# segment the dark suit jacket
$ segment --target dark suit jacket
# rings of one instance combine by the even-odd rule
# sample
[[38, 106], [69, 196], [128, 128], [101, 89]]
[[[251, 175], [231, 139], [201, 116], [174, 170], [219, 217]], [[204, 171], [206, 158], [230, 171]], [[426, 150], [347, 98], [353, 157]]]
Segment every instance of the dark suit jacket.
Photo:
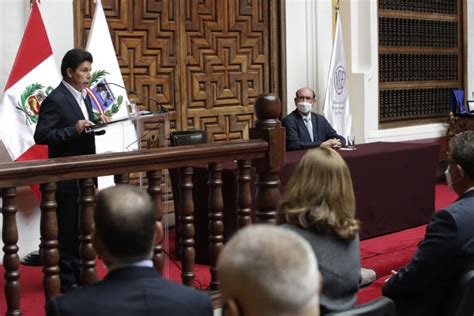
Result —
[[384, 285], [382, 293], [395, 301], [398, 315], [450, 315], [449, 311], [444, 311], [443, 302], [447, 302], [450, 293], [458, 278], [464, 271], [473, 267], [474, 259], [474, 191], [469, 191], [461, 196], [452, 204], [444, 209], [437, 212], [433, 217], [427, 228], [425, 238], [420, 243], [410, 263], [403, 268]]
[[74, 290], [62, 296], [55, 297], [49, 300], [46, 306], [47, 315], [89, 316], [102, 315], [120, 316], [149, 315], [184, 316], [213, 315], [213, 311], [210, 297], [205, 293], [174, 283], [162, 278], [157, 271], [152, 268], [140, 267], [127, 267], [111, 271], [104, 280], [88, 286]]
[[[52, 91], [42, 103], [40, 110], [39, 117], [34, 136], [35, 142], [38, 144], [48, 145], [48, 152], [49, 158], [64, 157], [69, 156], [91, 154], [95, 154], [95, 142], [93, 134], [82, 133], [81, 135], [77, 135], [75, 125], [77, 121], [85, 119], [78, 103], [62, 82], [57, 88]], [[89, 99], [86, 103], [86, 105], [90, 118], [93, 118], [92, 106]]]
[[[85, 119], [79, 105], [74, 97], [62, 82], [58, 87], [53, 90], [41, 104], [38, 121], [34, 135], [34, 139], [37, 144], [48, 145], [48, 154], [49, 158], [63, 157], [80, 155], [95, 154], [95, 140], [93, 132], [89, 134], [84, 132], [80, 135], [77, 135], [75, 127], [77, 121]], [[78, 190], [76, 180], [58, 182], [57, 193], [77, 194]], [[88, 97], [86, 98], [86, 107], [90, 118], [93, 118], [92, 105]]]
[[313, 131], [314, 141], [311, 141], [310, 135], [302, 118], [298, 110], [295, 110], [284, 118], [282, 122], [283, 125], [286, 129], [286, 150], [288, 151], [301, 150], [320, 146], [325, 141], [334, 138], [339, 138], [343, 147], [346, 142], [344, 138], [336, 133], [324, 116], [311, 112], [311, 116]]

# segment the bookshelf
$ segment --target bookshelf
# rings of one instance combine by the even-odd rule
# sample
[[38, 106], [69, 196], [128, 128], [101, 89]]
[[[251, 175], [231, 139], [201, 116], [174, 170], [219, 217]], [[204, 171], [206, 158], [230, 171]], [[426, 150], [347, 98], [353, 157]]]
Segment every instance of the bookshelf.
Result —
[[379, 121], [380, 129], [438, 122], [445, 122], [449, 111], [450, 98], [452, 89], [463, 88], [463, 61], [462, 20], [461, 0], [378, 0], [379, 47]]

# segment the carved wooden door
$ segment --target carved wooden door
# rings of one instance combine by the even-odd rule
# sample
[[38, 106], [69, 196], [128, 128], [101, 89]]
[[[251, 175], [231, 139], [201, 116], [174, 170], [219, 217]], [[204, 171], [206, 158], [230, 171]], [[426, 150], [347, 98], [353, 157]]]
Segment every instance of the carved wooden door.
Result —
[[[278, 94], [284, 103], [285, 99], [284, 38], [284, 0], [124, 0], [102, 0], [103, 5], [125, 83], [128, 88], [153, 97], [169, 110], [172, 130], [204, 129], [213, 141], [248, 138], [248, 128], [254, 124], [253, 101], [258, 94], [268, 92]], [[92, 0], [74, 0], [76, 39], [76, 47], [85, 47], [95, 6]], [[156, 109], [156, 104], [136, 98], [140, 107], [152, 110]]]

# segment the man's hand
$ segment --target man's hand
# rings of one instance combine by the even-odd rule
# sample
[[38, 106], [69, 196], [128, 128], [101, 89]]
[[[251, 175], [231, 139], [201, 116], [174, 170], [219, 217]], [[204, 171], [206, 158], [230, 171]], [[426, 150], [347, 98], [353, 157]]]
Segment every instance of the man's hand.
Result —
[[330, 147], [336, 149], [342, 148], [341, 147], [341, 143], [339, 139], [338, 139], [332, 138], [334, 139], [330, 139], [322, 143], [320, 146], [325, 147]]
[[391, 274], [390, 275], [384, 282], [384, 283], [388, 282], [391, 278], [397, 274], [398, 272], [394, 270], [391, 270]]
[[79, 135], [83, 133], [86, 128], [94, 125], [94, 123], [88, 120], [80, 120], [76, 123], [75, 127], [77, 135]]
[[99, 122], [102, 123], [106, 123], [111, 121], [111, 118], [105, 115], [105, 114], [101, 114], [103, 115], [100, 115], [100, 119]]

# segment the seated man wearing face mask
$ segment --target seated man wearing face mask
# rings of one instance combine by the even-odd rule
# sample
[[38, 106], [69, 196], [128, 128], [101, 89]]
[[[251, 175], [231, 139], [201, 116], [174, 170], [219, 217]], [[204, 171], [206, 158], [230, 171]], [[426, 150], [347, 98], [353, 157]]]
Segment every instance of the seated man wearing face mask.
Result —
[[298, 90], [294, 99], [297, 109], [284, 118], [282, 123], [286, 130], [286, 147], [287, 151], [301, 150], [321, 146], [331, 147], [337, 149], [345, 145], [345, 139], [336, 133], [324, 116], [311, 112], [312, 106], [315, 101], [315, 92], [307, 86]]
[[445, 172], [448, 186], [459, 195], [458, 199], [448, 206], [436, 212], [426, 230], [425, 238], [419, 243], [416, 251], [410, 263], [395, 273], [385, 283], [382, 294], [395, 301], [398, 316], [413, 315], [421, 316], [426, 315], [454, 315], [453, 311], [448, 309], [447, 303], [450, 294], [455, 293], [454, 288], [460, 275], [465, 271], [474, 267], [474, 146], [474, 132], [468, 131], [457, 135], [450, 140], [449, 166]]

